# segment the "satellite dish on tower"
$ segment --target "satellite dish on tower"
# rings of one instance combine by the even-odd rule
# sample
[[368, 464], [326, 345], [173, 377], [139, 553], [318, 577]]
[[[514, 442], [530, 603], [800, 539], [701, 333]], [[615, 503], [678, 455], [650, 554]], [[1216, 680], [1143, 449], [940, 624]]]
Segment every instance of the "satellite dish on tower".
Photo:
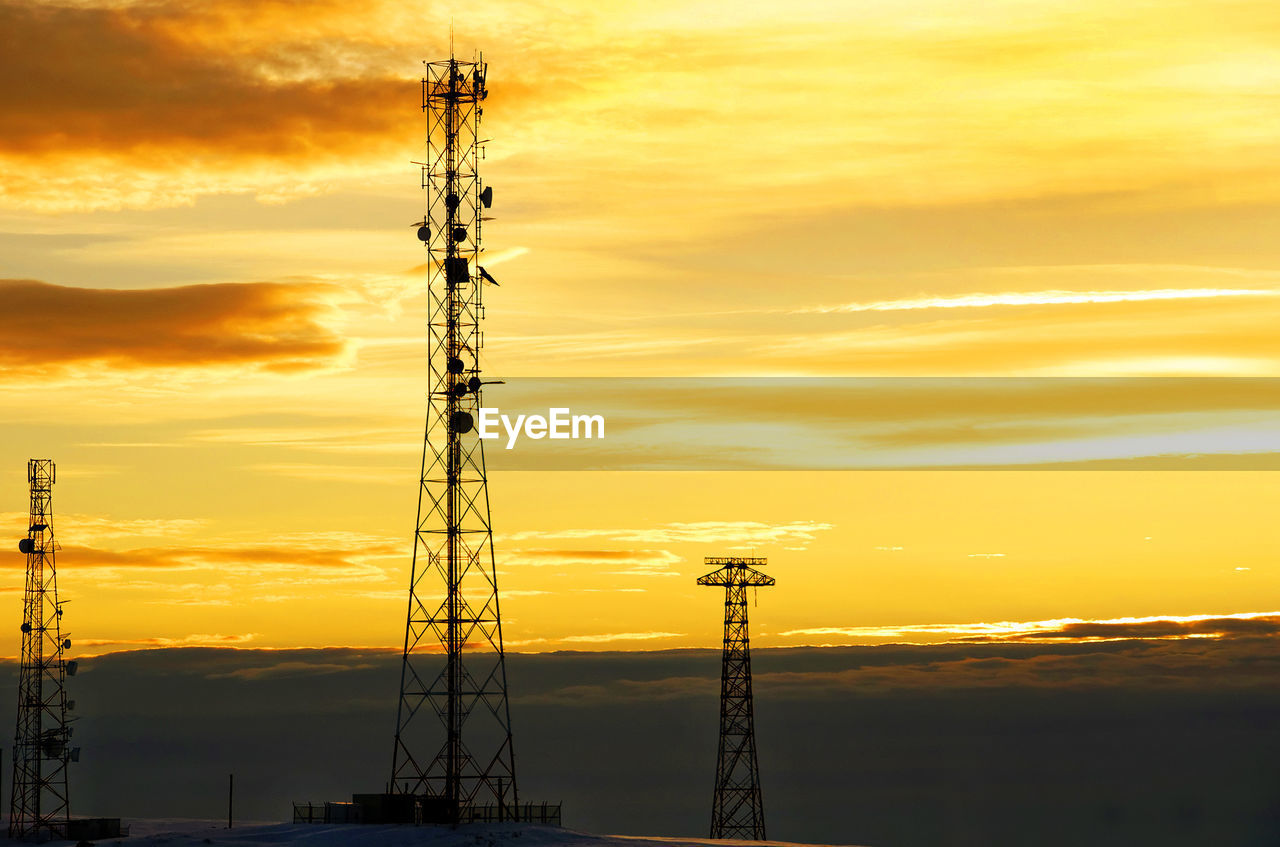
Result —
[[463, 411], [455, 411], [452, 415], [450, 421], [450, 428], [455, 432], [461, 434], [471, 431], [474, 425], [474, 418], [470, 413]]

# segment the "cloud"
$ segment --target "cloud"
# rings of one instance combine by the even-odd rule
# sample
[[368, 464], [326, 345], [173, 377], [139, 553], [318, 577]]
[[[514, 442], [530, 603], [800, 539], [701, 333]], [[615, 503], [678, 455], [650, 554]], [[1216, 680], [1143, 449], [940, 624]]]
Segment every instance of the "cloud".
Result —
[[[421, 133], [419, 76], [424, 32], [443, 32], [445, 14], [414, 9], [409, 19], [402, 4], [370, 2], [355, 10], [333, 2], [196, 3], [189, 0], [65, 3], [0, 1], [0, 30], [6, 34], [0, 74], [23, 83], [0, 91], [0, 167], [5, 173], [0, 202], [50, 211], [183, 205], [209, 193], [253, 193], [260, 202], [275, 203], [331, 191], [336, 183], [362, 181], [371, 173], [404, 166]], [[490, 99], [507, 120], [515, 120], [522, 104], [548, 104], [584, 87], [564, 74], [581, 74], [582, 55], [562, 47], [530, 58], [528, 45], [503, 33], [508, 55], [521, 55], [521, 69], [495, 87]], [[531, 21], [530, 11], [511, 6], [479, 24], [504, 31], [514, 19]], [[431, 55], [446, 48], [426, 42]]]
[[[589, 408], [609, 420], [609, 447], [582, 442], [569, 451], [553, 447], [551, 442], [521, 442], [514, 451], [498, 451], [494, 466], [524, 469], [645, 469], [662, 460], [672, 470], [1008, 467], [1105, 460], [1185, 461], [1187, 456], [1214, 457], [1221, 463], [1244, 463], [1248, 453], [1259, 463], [1274, 462], [1280, 443], [1276, 437], [1277, 381], [1265, 379], [1179, 378], [858, 378], [775, 378], [512, 379], [502, 398], [504, 410], [546, 409], [548, 395], [564, 406]], [[819, 528], [792, 523], [788, 525], [671, 525], [625, 536], [637, 540], [671, 540], [685, 526], [724, 542], [790, 544], [784, 535], [809, 544]], [[557, 530], [558, 538], [624, 536], [624, 530]]]
[[326, 285], [307, 283], [227, 283], [140, 290], [93, 289], [62, 286], [30, 280], [0, 280], [0, 296], [5, 302], [6, 318], [0, 325], [0, 361], [15, 374], [28, 370], [73, 365], [103, 364], [124, 369], [152, 367], [254, 366], [268, 371], [291, 372], [332, 366], [347, 354], [347, 342], [331, 326], [336, 312], [327, 298], [333, 293]]
[[[254, 568], [358, 568], [357, 557], [345, 550], [301, 549], [285, 545], [262, 544], [224, 547], [177, 546], [118, 550], [109, 550], [68, 545], [59, 554], [59, 567], [200, 569], [245, 567]], [[383, 555], [394, 555], [402, 551], [399, 545], [388, 545], [381, 551]], [[359, 553], [361, 558], [377, 552], [367, 549]]]
[[566, 685], [550, 691], [518, 697], [517, 702], [521, 704], [534, 704], [564, 707], [617, 706], [624, 704], [656, 703], [677, 700], [707, 700], [714, 698], [719, 688], [719, 680], [712, 676], [674, 676], [653, 680], [613, 679], [594, 684]]
[[1032, 630], [1010, 637], [1006, 640], [1076, 640], [1081, 641], [1137, 639], [1164, 639], [1197, 637], [1226, 638], [1241, 636], [1280, 636], [1280, 613], [1255, 613], [1228, 616], [1180, 617], [1156, 617], [1095, 621], [1070, 621], [1056, 629]]
[[285, 661], [273, 665], [238, 668], [227, 672], [207, 674], [206, 679], [232, 679], [253, 680], [266, 678], [327, 675], [332, 674], [367, 670], [376, 666], [366, 663], [314, 662], [304, 661]]
[[[1267, 193], [1269, 169], [1255, 106], [1269, 88], [1266, 4], [1251, 2], [1212, 19], [1193, 7], [1155, 17], [1142, 3], [1049, 14], [1031, 27], [1001, 4], [967, 10], [962, 19], [934, 4], [912, 16], [888, 5], [851, 14], [832, 5], [798, 14], [794, 4], [761, 4], [746, 15], [740, 6], [706, 2], [695, 15], [666, 9], [494, 2], [468, 17], [468, 34], [503, 60], [494, 77], [495, 122], [526, 174], [547, 173], [547, 162], [574, 162], [554, 183], [570, 190], [540, 193], [563, 206], [590, 195], [589, 216], [603, 205], [667, 208], [694, 175], [706, 189], [690, 199], [742, 210], [765, 189], [779, 206], [857, 197], [924, 206], [962, 199], [1143, 189], [1182, 193], [1203, 202], [1208, 178], [1230, 195]], [[0, 116], [13, 151], [118, 157], [120, 181], [95, 178], [91, 166], [48, 188], [53, 166], [29, 175], [9, 192], [63, 204], [173, 202], [210, 189], [288, 194], [290, 181], [323, 192], [327, 178], [391, 154], [389, 138], [404, 134], [419, 91], [411, 76], [425, 48], [439, 56], [444, 10], [373, 1], [351, 9], [332, 2], [198, 3], [182, 0], [117, 3], [37, 4], [10, 1], [0, 22], [9, 37], [0, 71], [23, 83], [0, 102]], [[680, 65], [653, 73], [652, 56], [681, 55]], [[271, 166], [285, 156], [298, 163], [290, 179]], [[783, 151], [760, 173], [759, 148]], [[618, 185], [615, 192], [574, 190], [607, 182]], [[657, 167], [673, 175], [667, 185], [651, 178]], [[701, 150], [699, 155], [671, 156], [669, 150]], [[552, 28], [552, 40], [528, 36]], [[914, 25], [922, 13], [934, 26]]]
[[598, 634], [566, 636], [554, 640], [569, 643], [603, 643], [619, 641], [642, 641], [678, 637], [682, 637], [684, 633], [679, 633], [659, 631], [651, 632], [633, 632]]
[[909, 643], [1011, 642], [1030, 641], [1092, 642], [1143, 639], [1222, 638], [1242, 635], [1259, 636], [1280, 634], [1280, 612], [1252, 612], [1227, 615], [1158, 616], [1091, 620], [1069, 618], [1018, 622], [1013, 621], [846, 627], [835, 626], [794, 629], [778, 633], [784, 637], [823, 637], [857, 641], [905, 640]]
[[[875, 697], [891, 691], [912, 690], [946, 691], [985, 688], [1079, 689], [1083, 687], [1148, 687], [1194, 691], [1213, 684], [1247, 688], [1271, 685], [1275, 638], [1280, 635], [1280, 613], [1267, 618], [1227, 615], [1181, 626], [1152, 627], [1163, 634], [1152, 640], [1059, 641], [1045, 640], [833, 647], [759, 648], [752, 651], [757, 695], [767, 700], [818, 700]], [[519, 701], [584, 705], [586, 695], [595, 703], [659, 700], [712, 693], [718, 684], [719, 650], [681, 650], [593, 652], [566, 651], [511, 655], [524, 670], [516, 696]], [[254, 635], [193, 635], [180, 638], [77, 642], [77, 646], [171, 647], [132, 659], [129, 650], [95, 659], [164, 666], [171, 663], [184, 672], [210, 677], [258, 680], [359, 674], [376, 663], [390, 667], [400, 654], [398, 648], [244, 648]], [[575, 645], [645, 642], [678, 637], [679, 633], [657, 631], [582, 634], [548, 640]], [[1223, 632], [1220, 638], [1194, 637], [1209, 628]], [[191, 649], [221, 643], [235, 650]]]
[[[1274, 830], [1274, 787], [1257, 775], [1270, 773], [1271, 745], [1257, 743], [1277, 708], [1273, 642], [1242, 638], [1224, 642], [1184, 641], [1077, 645], [1003, 644], [753, 651], [757, 743], [774, 836], [812, 844], [938, 844], [940, 832], [972, 835], [966, 843], [1023, 844], [1029, 831], [1046, 847], [1101, 843], [1267, 843]], [[276, 650], [187, 648], [126, 651], [84, 661], [73, 683], [85, 755], [76, 776], [80, 795], [134, 819], [208, 816], [210, 786], [233, 770], [246, 789], [235, 798], [238, 816], [275, 820], [293, 799], [349, 798], [353, 784], [384, 780], [400, 678], [399, 649], [347, 648]], [[509, 654], [506, 665], [516, 737], [532, 799], [563, 800], [580, 829], [597, 832], [695, 833], [705, 826], [706, 782], [714, 766], [720, 651], [681, 650], [596, 653]], [[17, 663], [6, 662], [0, 670], [15, 685]]]
[[658, 631], [650, 632], [634, 632], [587, 634], [549, 637], [541, 637], [515, 640], [509, 639], [503, 640], [506, 647], [524, 647], [538, 645], [549, 645], [607, 644], [613, 642], [631, 642], [656, 640], [669, 638], [684, 637], [684, 633]]
[[503, 541], [535, 538], [560, 539], [607, 538], [623, 541], [647, 543], [680, 543], [684, 542], [757, 544], [763, 546], [770, 544], [804, 544], [815, 540], [818, 533], [834, 528], [833, 524], [814, 521], [795, 521], [776, 523], [753, 521], [702, 521], [698, 522], [674, 522], [646, 528], [594, 528], [524, 531], [508, 534], [502, 537]]
[[[0, 74], [23, 83], [0, 91], [0, 122], [7, 128], [0, 142], [0, 156], [38, 166], [9, 169], [2, 194], [11, 201], [66, 207], [76, 194], [87, 205], [136, 205], [160, 198], [178, 199], [220, 180], [224, 189], [289, 190], [312, 165], [356, 154], [370, 155], [377, 139], [399, 125], [418, 94], [416, 80], [386, 75], [387, 62], [380, 72], [327, 62], [318, 48], [275, 51], [264, 45], [261, 55], [237, 55], [234, 38], [220, 44], [209, 36], [217, 22], [200, 20], [199, 5], [174, 2], [104, 6], [0, 2], [0, 28], [5, 34], [5, 50], [0, 53]], [[287, 157], [307, 160], [285, 180], [261, 166], [267, 161]], [[49, 162], [67, 164], [75, 156], [81, 166], [60, 174]], [[255, 165], [263, 171], [261, 183], [245, 179]], [[327, 74], [298, 73], [299, 65], [326, 69]], [[188, 179], [161, 178], [185, 170]], [[246, 45], [248, 27], [235, 29]], [[324, 12], [318, 7], [305, 11], [306, 17]], [[117, 178], [100, 179], [104, 170]], [[84, 178], [96, 169], [99, 179]]]
[[1121, 291], [1074, 291], [1060, 290], [1009, 292], [993, 294], [977, 293], [946, 297], [926, 297], [811, 307], [799, 312], [842, 313], [906, 311], [930, 309], [963, 309], [999, 306], [1029, 306], [1099, 304], [1148, 301], [1237, 297], [1280, 297], [1280, 291], [1260, 289], [1192, 288]]
[[[56, 515], [55, 531], [61, 526], [74, 527], [76, 538], [80, 540], [91, 539], [96, 540], [156, 536], [164, 537], [188, 534], [208, 524], [207, 519], [122, 518], [76, 513], [66, 513]], [[0, 512], [0, 525], [24, 525], [28, 517], [28, 512]], [[60, 470], [60, 476], [66, 473]]]
[[515, 549], [506, 554], [507, 564], [522, 564], [536, 566], [574, 564], [581, 563], [596, 563], [602, 560], [614, 562], [619, 561], [628, 562], [657, 560], [672, 563], [681, 559], [668, 551], [592, 550], [567, 549], [561, 550], [539, 549]]
[[[228, 586], [208, 582], [215, 577], [253, 578], [260, 592], [265, 587], [296, 589], [311, 586], [358, 585], [364, 587], [388, 581], [387, 562], [408, 561], [409, 551], [407, 541], [345, 533], [277, 534], [268, 544], [227, 539], [197, 544], [171, 544], [125, 549], [110, 549], [64, 542], [57, 555], [58, 568], [63, 571], [94, 570], [94, 587], [101, 589], [126, 589], [132, 594], [151, 590], [170, 595], [190, 595], [199, 598], [186, 605], [229, 605], [230, 599], [224, 595]], [[25, 557], [15, 549], [0, 552], [0, 564], [17, 570], [25, 567]], [[142, 574], [165, 574], [191, 573], [186, 584], [150, 580]]]
[[[501, 566], [556, 567], [569, 567], [583, 565], [598, 566], [596, 573], [603, 576], [679, 576], [680, 572], [671, 567], [683, 561], [682, 557], [668, 550], [550, 549], [518, 549], [505, 548], [499, 557]], [[619, 568], [615, 570], [603, 570], [603, 568]]]
[[1214, 685], [1238, 689], [1271, 687], [1271, 659], [1278, 627], [1272, 625], [1267, 633], [1242, 631], [1223, 638], [1198, 638], [1172, 634], [1152, 640], [1127, 639], [1098, 641], [943, 644], [837, 648], [830, 660], [807, 662], [800, 658], [789, 662], [777, 653], [756, 663], [755, 688], [763, 696], [789, 699], [866, 697], [911, 690], [941, 692], [979, 689], [1076, 690], [1104, 688], [1154, 688], [1192, 693]]
[[[1199, 300], [1119, 301], [1102, 311], [1089, 304], [1063, 304], [992, 316], [983, 310], [946, 309], [946, 315], [923, 314], [924, 319], [858, 326], [850, 315], [847, 328], [796, 333], [795, 337], [762, 337], [759, 342], [783, 366], [804, 367], [811, 373], [898, 375], [1113, 376], [1273, 376], [1278, 372], [1275, 339], [1265, 333], [1263, 316], [1269, 312], [1246, 297], [1230, 297]], [[814, 356], [814, 349], [824, 351], [821, 360]]]
[[257, 633], [229, 634], [193, 634], [181, 637], [155, 637], [131, 639], [75, 639], [73, 643], [78, 655], [87, 658], [116, 654], [119, 650], [87, 653], [81, 652], [86, 648], [110, 647], [131, 649], [166, 649], [199, 647], [229, 649], [240, 649], [237, 645], [245, 645], [257, 638]]

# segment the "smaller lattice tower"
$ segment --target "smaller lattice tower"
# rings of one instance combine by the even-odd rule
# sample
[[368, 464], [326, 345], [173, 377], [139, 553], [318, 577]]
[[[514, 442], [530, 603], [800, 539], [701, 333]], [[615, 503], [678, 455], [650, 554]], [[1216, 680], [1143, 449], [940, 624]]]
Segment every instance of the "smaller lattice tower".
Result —
[[30, 504], [28, 534], [18, 545], [27, 558], [15, 742], [13, 754], [12, 795], [8, 833], [11, 838], [37, 842], [65, 838], [69, 819], [68, 764], [78, 759], [79, 750], [70, 748], [65, 677], [75, 674], [75, 662], [65, 662], [64, 653], [72, 645], [61, 629], [62, 608], [58, 600], [51, 491], [57, 475], [53, 460], [33, 459], [28, 462]]
[[767, 564], [766, 558], [708, 557], [704, 563], [720, 568], [697, 579], [700, 586], [725, 586], [725, 623], [723, 644], [718, 755], [710, 834], [715, 839], [766, 840], [766, 835], [754, 731], [753, 699], [748, 627], [747, 588], [775, 586], [775, 580], [753, 567]]

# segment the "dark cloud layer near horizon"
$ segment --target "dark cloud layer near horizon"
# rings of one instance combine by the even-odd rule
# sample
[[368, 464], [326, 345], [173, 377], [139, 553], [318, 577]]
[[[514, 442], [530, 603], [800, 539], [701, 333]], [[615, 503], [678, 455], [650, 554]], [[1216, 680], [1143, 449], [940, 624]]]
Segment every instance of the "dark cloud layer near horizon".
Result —
[[1189, 636], [1273, 636], [1280, 633], [1280, 618], [1273, 616], [1252, 617], [1212, 617], [1189, 620], [1166, 619], [1162, 620], [1120, 621], [1092, 621], [1070, 622], [1057, 629], [1023, 633], [1019, 638], [1028, 640], [1105, 638], [1114, 639], [1185, 638]]
[[[755, 651], [757, 726], [769, 835], [780, 840], [904, 847], [951, 845], [1273, 844], [1280, 833], [1279, 678], [1274, 637], [1242, 631], [1220, 639], [776, 649]], [[74, 806], [80, 813], [217, 818], [225, 812], [225, 774], [235, 771], [243, 819], [287, 818], [290, 800], [340, 799], [355, 791], [379, 789], [389, 767], [399, 656], [395, 650], [348, 648], [273, 650], [175, 648], [117, 653], [85, 660], [71, 684], [81, 717], [74, 736], [85, 752], [73, 775]], [[662, 652], [511, 654], [509, 672], [518, 767], [524, 800], [563, 800], [569, 827], [628, 834], [701, 835], [707, 825], [715, 746], [719, 661], [716, 650]], [[12, 687], [14, 665], [3, 669]]]

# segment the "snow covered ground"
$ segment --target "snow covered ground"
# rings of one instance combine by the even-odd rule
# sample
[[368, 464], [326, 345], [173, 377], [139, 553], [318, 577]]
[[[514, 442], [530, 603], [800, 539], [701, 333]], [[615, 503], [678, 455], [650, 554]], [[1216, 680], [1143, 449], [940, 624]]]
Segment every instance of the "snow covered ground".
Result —
[[[748, 845], [766, 843], [780, 847], [801, 847], [787, 842], [760, 842], [691, 838], [596, 835], [553, 827], [525, 824], [475, 824], [452, 828], [440, 826], [263, 824], [238, 825], [228, 831], [223, 823], [204, 820], [125, 820], [130, 827], [128, 838], [102, 840], [97, 844], [127, 847], [281, 847], [286, 844], [301, 847], [646, 847], [680, 847], [684, 845]], [[22, 843], [0, 837], [0, 845], [8, 847]], [[74, 842], [47, 842], [53, 847], [66, 847]]]

